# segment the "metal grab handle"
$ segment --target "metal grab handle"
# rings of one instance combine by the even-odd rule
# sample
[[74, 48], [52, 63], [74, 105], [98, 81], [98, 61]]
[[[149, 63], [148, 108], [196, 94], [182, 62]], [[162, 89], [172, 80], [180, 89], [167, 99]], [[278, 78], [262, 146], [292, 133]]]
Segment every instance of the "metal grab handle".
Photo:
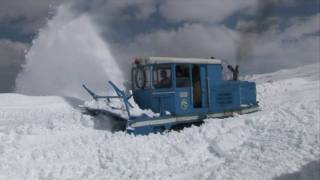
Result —
[[109, 81], [108, 81], [109, 83], [113, 88], [117, 95], [118, 96], [104, 96], [98, 95], [91, 90], [85, 85], [84, 84], [82, 85], [85, 90], [91, 95], [93, 99], [97, 101], [99, 99], [106, 99], [109, 103], [110, 101], [110, 99], [114, 99], [115, 98], [119, 99], [123, 99], [128, 116], [128, 117], [130, 121], [131, 117], [130, 108], [134, 108], [132, 104], [129, 101], [129, 99], [133, 96], [131, 95], [126, 95], [124, 91], [120, 90], [113, 82]]

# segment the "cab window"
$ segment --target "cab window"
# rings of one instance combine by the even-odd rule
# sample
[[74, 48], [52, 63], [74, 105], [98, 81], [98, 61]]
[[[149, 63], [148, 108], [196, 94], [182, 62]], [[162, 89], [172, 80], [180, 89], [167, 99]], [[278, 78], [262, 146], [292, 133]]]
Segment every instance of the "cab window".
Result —
[[171, 69], [170, 65], [161, 65], [163, 66], [158, 66], [153, 69], [153, 86], [156, 88], [170, 88], [172, 84], [171, 75]]
[[146, 66], [144, 67], [138, 67], [133, 69], [132, 73], [134, 89], [146, 89], [151, 87], [151, 67]]
[[191, 86], [190, 83], [191, 85], [189, 65], [176, 65], [176, 86], [179, 87], [189, 87]]

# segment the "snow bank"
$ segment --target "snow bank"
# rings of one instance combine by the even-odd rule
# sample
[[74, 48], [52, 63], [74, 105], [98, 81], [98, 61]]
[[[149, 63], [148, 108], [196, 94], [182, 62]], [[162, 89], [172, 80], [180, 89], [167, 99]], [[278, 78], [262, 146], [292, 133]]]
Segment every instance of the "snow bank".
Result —
[[305, 66], [293, 69], [285, 69], [278, 71], [270, 73], [257, 75], [248, 75], [243, 79], [253, 81], [259, 84], [276, 81], [288, 79], [297, 78], [301, 78], [312, 81], [316, 81], [319, 80], [320, 63], [313, 63], [315, 64], [305, 65]]
[[312, 178], [316, 179], [319, 175], [320, 145], [320, 120], [319, 73], [318, 64], [291, 70], [285, 70], [275, 73], [250, 77], [258, 81], [258, 97], [263, 111], [231, 118], [221, 119], [209, 119], [200, 127], [191, 127], [178, 132], [170, 132], [163, 135], [157, 134], [152, 134], [148, 136], [133, 136], [120, 132], [113, 133], [102, 128], [96, 124], [96, 120], [79, 112], [75, 105], [80, 102], [59, 97], [32, 97], [15, 94], [4, 94], [0, 96], [0, 179], [118, 179], [223, 179], [248, 180], [265, 179]]

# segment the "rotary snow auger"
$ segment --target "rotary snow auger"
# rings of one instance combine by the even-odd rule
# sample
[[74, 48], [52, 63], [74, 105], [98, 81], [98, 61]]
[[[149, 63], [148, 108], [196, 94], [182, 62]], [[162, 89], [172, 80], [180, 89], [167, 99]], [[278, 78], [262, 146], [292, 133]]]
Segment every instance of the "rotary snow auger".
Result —
[[[221, 118], [235, 115], [255, 112], [259, 110], [259, 106], [256, 97], [256, 84], [252, 82], [238, 80], [239, 71], [237, 66], [234, 68], [228, 64], [228, 68], [233, 75], [229, 80], [224, 78], [222, 61], [214, 58], [205, 59], [185, 58], [151, 57], [147, 58], [139, 58], [134, 60], [131, 75], [132, 76], [131, 91], [130, 95], [124, 91], [119, 89], [112, 81], [108, 81], [115, 91], [116, 95], [112, 96], [101, 96], [96, 94], [84, 85], [85, 90], [89, 93], [98, 104], [93, 106], [87, 104], [85, 107], [88, 112], [92, 114], [103, 114], [125, 122], [126, 126], [125, 129], [128, 133], [139, 134], [144, 134], [161, 132], [165, 130], [169, 130], [175, 126], [190, 123], [196, 123], [208, 118]], [[139, 114], [131, 112], [136, 112], [136, 106], [143, 110], [151, 110], [154, 114], [143, 113]], [[118, 106], [113, 105], [113, 100], [120, 100], [122, 105]]]

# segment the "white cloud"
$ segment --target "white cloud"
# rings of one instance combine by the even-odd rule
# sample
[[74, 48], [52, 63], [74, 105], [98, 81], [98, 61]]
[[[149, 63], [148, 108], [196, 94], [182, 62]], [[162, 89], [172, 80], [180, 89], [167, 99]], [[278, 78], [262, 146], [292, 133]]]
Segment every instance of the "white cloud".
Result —
[[[126, 59], [139, 56], [169, 56], [192, 57], [207, 57], [214, 56], [218, 58], [226, 59], [230, 62], [235, 62], [236, 47], [236, 43], [241, 37], [241, 33], [236, 30], [233, 30], [221, 25], [210, 26], [202, 24], [187, 24], [182, 27], [175, 30], [158, 30], [148, 34], [141, 35], [135, 39], [129, 44], [115, 46], [115, 54], [118, 59]], [[313, 35], [305, 36], [303, 35], [319, 32], [319, 23], [318, 21], [319, 15], [315, 15], [301, 20], [294, 18], [290, 21], [290, 25], [283, 31], [271, 29], [263, 34], [253, 34], [250, 40], [253, 49], [251, 59], [248, 59], [241, 63], [241, 69], [246, 72], [268, 72], [283, 68], [293, 67], [314, 62], [319, 61], [319, 35]], [[248, 44], [242, 44], [241, 47], [246, 47]]]
[[286, 35], [285, 38], [299, 38], [305, 35], [306, 35], [318, 32], [320, 31], [320, 14], [316, 14], [316, 15], [310, 17], [296, 18], [292, 18], [291, 22], [290, 20], [291, 27], [290, 27], [283, 33]]
[[187, 24], [176, 30], [159, 30], [149, 34], [142, 35], [137, 37], [129, 44], [112, 44], [112, 51], [115, 57], [125, 69], [129, 72], [130, 67], [127, 63], [135, 57], [161, 56], [184, 57], [201, 57], [206, 58], [213, 57], [231, 59], [233, 58], [235, 49], [234, 42], [237, 37], [236, 32], [223, 26], [213, 26], [211, 27], [200, 24]]
[[186, 21], [190, 20], [192, 21], [219, 22], [236, 12], [240, 10], [254, 8], [256, 5], [256, 0], [225, 0], [221, 1], [205, 0], [165, 0], [160, 7], [160, 11], [164, 17], [170, 20], [179, 21]]
[[117, 50], [120, 52], [115, 54], [121, 54], [121, 52], [127, 52], [131, 57], [138, 56], [174, 56], [189, 57], [187, 56], [196, 57], [208, 57], [212, 56], [228, 58], [232, 58], [234, 53], [234, 41], [237, 36], [236, 32], [223, 26], [207, 26], [200, 24], [187, 24], [182, 27], [176, 30], [168, 30], [170, 31], [162, 30], [156, 31], [150, 34], [141, 35], [128, 45], [124, 45]]
[[66, 0], [2, 0], [0, 8], [0, 23], [3, 22], [8, 22], [18, 20], [22, 20], [19, 25], [19, 22], [14, 25], [19, 28], [22, 32], [27, 33], [33, 33], [38, 31], [38, 29], [42, 27], [46, 23], [50, 9], [64, 1], [68, 1]]
[[145, 19], [149, 17], [150, 15], [156, 11], [156, 4], [155, 0], [134, 0], [136, 1], [128, 0], [112, 0], [105, 4], [108, 6], [108, 9], [113, 9], [114, 11], [118, 11], [120, 10], [132, 6], [130, 7], [134, 7], [138, 10], [137, 11], [134, 15], [136, 18]]
[[48, 13], [50, 6], [50, 4], [54, 4], [62, 1], [64, 0], [22, 0], [24, 1], [18, 0], [10, 0], [8, 1], [3, 1], [1, 2], [0, 11], [0, 20], [20, 17], [24, 17], [30, 19], [40, 18], [38, 17], [40, 16], [44, 16]]
[[[75, 8], [81, 11], [87, 11], [93, 16], [99, 19], [100, 21], [99, 23], [105, 24], [107, 22], [105, 21], [114, 20], [134, 18], [141, 19], [146, 19], [152, 14], [156, 11], [156, 0], [107, 0], [109, 1], [93, 0], [89, 1], [85, 0], [75, 0], [73, 1], [72, 1]], [[132, 12], [127, 12], [128, 8], [131, 8]]]
[[313, 16], [302, 18], [292, 18], [290, 21], [290, 25], [283, 31], [276, 31], [270, 30], [270, 32], [267, 32], [265, 36], [260, 39], [260, 41], [255, 43], [255, 47], [254, 57], [259, 61], [254, 61], [253, 67], [258, 71], [267, 71], [271, 69], [275, 69], [295, 67], [300, 65], [313, 63], [320, 60], [319, 48], [320, 50], [320, 38], [319, 34], [315, 34], [320, 32], [319, 19], [319, 14]]
[[140, 37], [138, 37], [136, 42], [131, 47], [140, 46], [144, 46], [147, 48], [146, 52], [154, 52], [154, 55], [158, 55], [162, 54], [184, 56], [201, 56], [206, 57], [218, 55], [223, 56], [229, 56], [227, 52], [234, 51], [233, 43], [236, 36], [234, 31], [223, 26], [207, 26], [200, 24], [187, 24], [177, 30], [166, 31], [162, 30]]

